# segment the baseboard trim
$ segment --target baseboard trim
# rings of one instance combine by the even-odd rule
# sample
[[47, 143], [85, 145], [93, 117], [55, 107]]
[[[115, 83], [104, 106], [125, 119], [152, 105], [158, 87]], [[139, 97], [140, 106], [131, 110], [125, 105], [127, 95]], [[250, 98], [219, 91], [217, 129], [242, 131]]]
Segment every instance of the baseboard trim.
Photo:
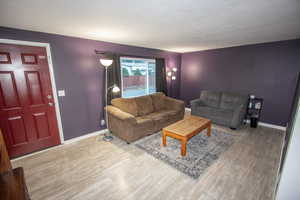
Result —
[[286, 131], [286, 127], [272, 124], [262, 122], [258, 122], [258, 125], [261, 126], [272, 128], [277, 129], [284, 131]]
[[106, 130], [108, 129], [104, 129], [102, 130], [90, 133], [87, 134], [82, 136], [67, 140], [65, 140], [62, 144], [55, 146], [42, 150], [25, 155], [17, 158], [15, 158], [11, 160], [12, 162], [25, 158], [29, 157], [45, 152], [56, 149], [61, 148], [62, 146], [77, 142], [81, 140], [95, 136], [101, 135], [108, 131]]
[[93, 132], [79, 137], [74, 138], [67, 140], [65, 140], [63, 144], [69, 144], [80, 141], [81, 140], [95, 136], [104, 134], [106, 131], [107, 133], [107, 129], [103, 129], [103, 130]]
[[57, 149], [63, 146], [63, 144], [61, 144], [56, 146], [50, 147], [46, 149], [31, 153], [25, 155], [17, 158], [11, 159], [11, 163], [12, 162], [23, 159], [29, 157], [45, 152], [48, 152], [46, 151]]
[[[272, 124], [262, 122], [258, 122], [258, 126], [260, 126], [272, 128], [284, 131], [286, 131], [286, 127]], [[247, 123], [250, 124], [250, 120], [247, 120]]]
[[[262, 122], [258, 122], [258, 125], [261, 126], [272, 128], [277, 129], [284, 131], [286, 131], [286, 127], [272, 124]], [[185, 110], [191, 112], [191, 108], [187, 108], [186, 106]], [[248, 121], [247, 119], [247, 123], [250, 123], [249, 119]]]

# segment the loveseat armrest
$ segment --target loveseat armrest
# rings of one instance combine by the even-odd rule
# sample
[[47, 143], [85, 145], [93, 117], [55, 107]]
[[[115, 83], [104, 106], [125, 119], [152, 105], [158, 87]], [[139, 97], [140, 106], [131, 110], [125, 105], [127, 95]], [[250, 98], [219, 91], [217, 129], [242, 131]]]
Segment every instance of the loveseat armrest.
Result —
[[135, 118], [132, 114], [125, 112], [118, 108], [113, 106], [106, 106], [106, 108], [105, 108], [107, 111], [108, 115], [111, 115], [119, 119], [119, 120], [126, 121], [130, 123], [134, 124], [136, 123], [136, 119]]
[[193, 115], [197, 115], [198, 111], [197, 113], [197, 108], [201, 106], [204, 106], [205, 105], [200, 98], [196, 99], [190, 101], [191, 109], [191, 114]]
[[233, 111], [233, 115], [231, 123], [231, 128], [237, 128], [241, 125], [246, 114], [247, 109], [246, 105], [242, 104], [238, 105]]
[[169, 97], [166, 96], [164, 99], [165, 99], [165, 107], [168, 109], [174, 110], [178, 110], [179, 112], [179, 110], [184, 112], [185, 106], [185, 105], [184, 101]]
[[201, 99], [193, 99], [195, 100], [191, 100], [190, 103], [191, 107], [205, 106], [203, 105], [205, 105]]

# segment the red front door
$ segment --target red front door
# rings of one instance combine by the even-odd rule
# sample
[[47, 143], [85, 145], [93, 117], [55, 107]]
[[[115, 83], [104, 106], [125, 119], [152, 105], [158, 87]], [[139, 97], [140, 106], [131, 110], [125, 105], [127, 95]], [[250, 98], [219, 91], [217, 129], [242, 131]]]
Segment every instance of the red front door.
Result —
[[48, 65], [46, 50], [44, 47], [38, 47], [4, 44], [0, 44], [0, 124], [10, 157], [15, 157], [52, 146], [60, 144], [56, 115]]

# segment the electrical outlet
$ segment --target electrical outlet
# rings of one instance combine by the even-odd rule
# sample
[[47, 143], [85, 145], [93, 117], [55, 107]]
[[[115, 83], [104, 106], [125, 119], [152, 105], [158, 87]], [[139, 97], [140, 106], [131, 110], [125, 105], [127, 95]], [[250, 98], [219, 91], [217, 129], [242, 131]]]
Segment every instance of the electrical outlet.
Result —
[[62, 97], [65, 96], [65, 90], [58, 90], [58, 96]]
[[102, 119], [101, 122], [101, 126], [104, 126], [106, 124], [104, 119]]

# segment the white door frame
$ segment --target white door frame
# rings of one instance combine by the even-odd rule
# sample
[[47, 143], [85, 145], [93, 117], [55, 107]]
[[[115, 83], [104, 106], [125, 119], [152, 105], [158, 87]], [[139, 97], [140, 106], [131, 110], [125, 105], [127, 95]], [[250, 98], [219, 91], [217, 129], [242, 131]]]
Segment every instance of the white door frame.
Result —
[[58, 98], [56, 85], [55, 78], [52, 61], [50, 45], [49, 43], [45, 43], [26, 41], [17, 40], [5, 39], [0, 39], [0, 43], [10, 44], [21, 45], [30, 46], [45, 47], [46, 49], [47, 54], [48, 62], [49, 69], [51, 82], [53, 95], [54, 96], [54, 100], [56, 115], [58, 125], [60, 140], [61, 144], [63, 144], [65, 140], [64, 141], [64, 136], [63, 131], [61, 117], [60, 111]]

